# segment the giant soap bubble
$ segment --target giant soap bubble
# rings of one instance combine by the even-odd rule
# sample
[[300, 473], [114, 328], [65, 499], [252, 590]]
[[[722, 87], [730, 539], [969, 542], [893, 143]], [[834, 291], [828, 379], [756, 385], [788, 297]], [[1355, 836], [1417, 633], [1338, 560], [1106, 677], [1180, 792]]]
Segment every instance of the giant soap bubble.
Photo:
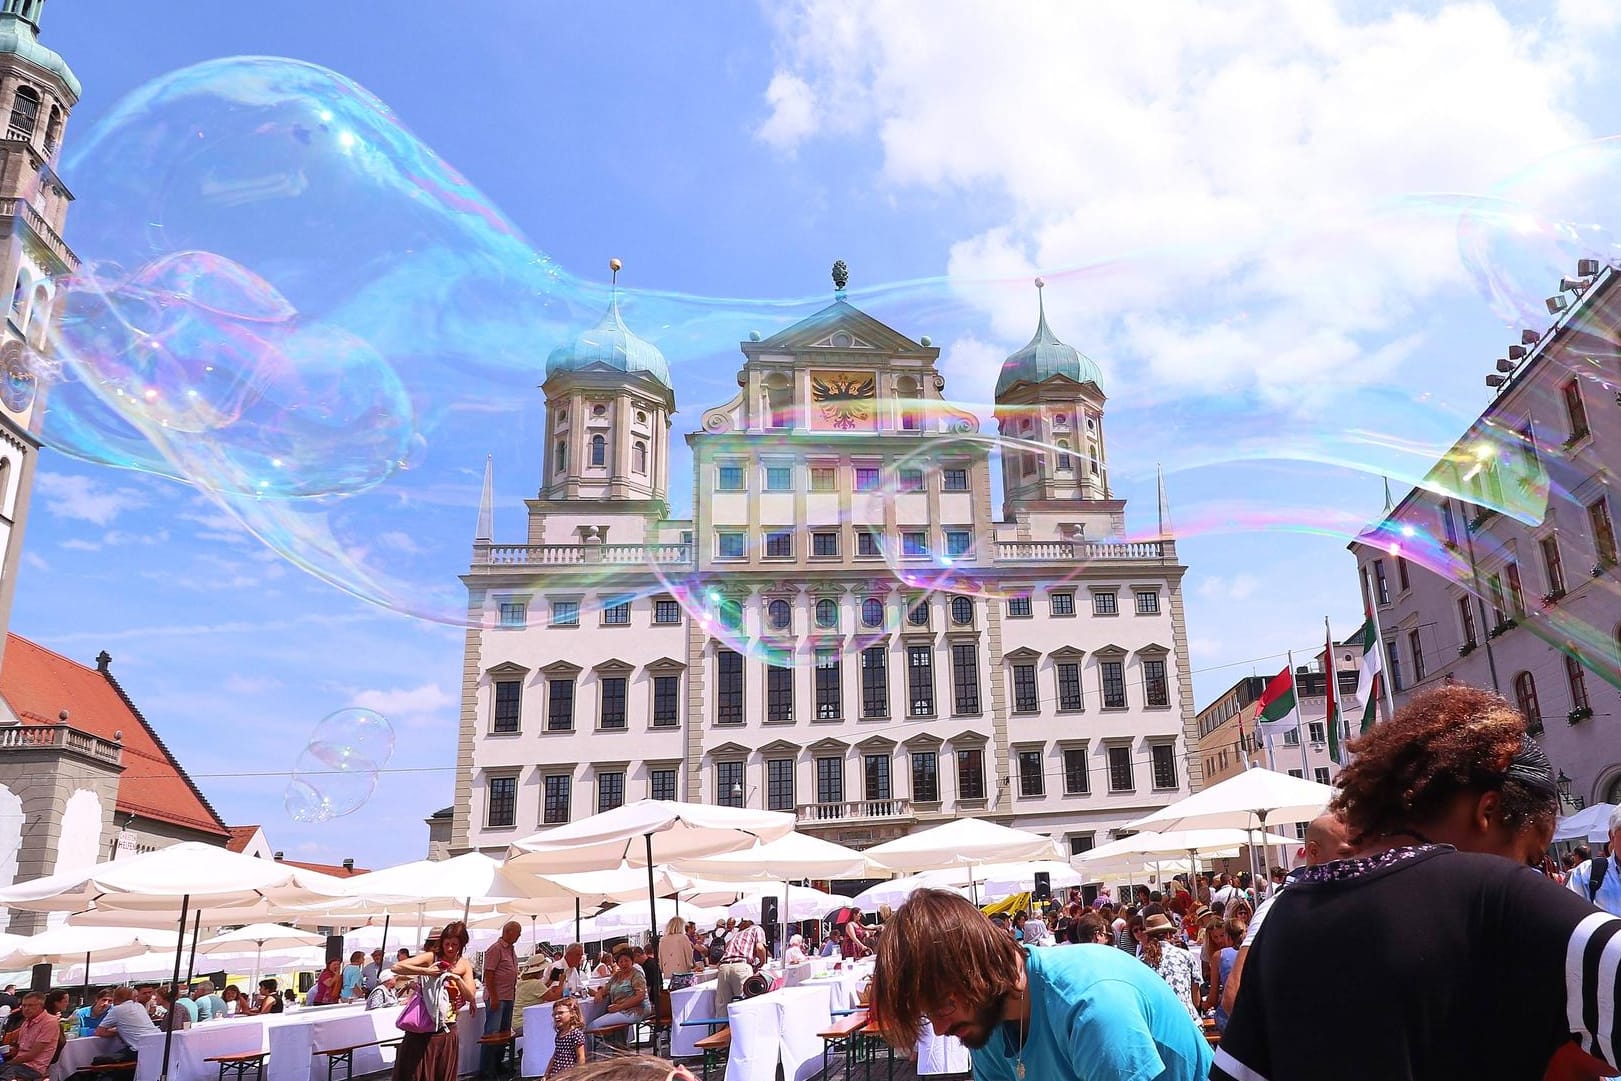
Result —
[[351, 707], [336, 711], [319, 722], [297, 758], [283, 800], [289, 817], [299, 822], [318, 823], [359, 811], [375, 791], [381, 772], [392, 757], [395, 739], [391, 725], [383, 715], [367, 708]]

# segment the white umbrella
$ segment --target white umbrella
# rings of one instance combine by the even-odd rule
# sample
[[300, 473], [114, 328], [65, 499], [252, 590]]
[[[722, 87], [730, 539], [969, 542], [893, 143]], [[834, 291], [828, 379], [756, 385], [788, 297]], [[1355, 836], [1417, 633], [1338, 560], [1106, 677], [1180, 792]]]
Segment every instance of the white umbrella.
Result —
[[1268, 819], [1277, 822], [1309, 821], [1324, 811], [1336, 792], [1332, 787], [1267, 769], [1250, 769], [1130, 823], [1130, 828], [1157, 831], [1220, 828], [1250, 829], [1258, 825], [1263, 829]]
[[24, 967], [42, 963], [65, 964], [86, 961], [115, 961], [143, 955], [155, 949], [173, 951], [178, 939], [177, 932], [137, 928], [87, 927], [64, 925], [29, 936], [13, 936], [12, 950], [0, 958], [0, 967]]
[[198, 951], [205, 954], [241, 954], [248, 945], [254, 946], [253, 987], [258, 985], [260, 965], [265, 948], [273, 950], [324, 945], [325, 935], [277, 924], [252, 924], [214, 936], [197, 946]]
[[1557, 841], [1585, 841], [1600, 843], [1607, 841], [1609, 832], [1608, 821], [1615, 808], [1614, 804], [1598, 803], [1559, 819], [1553, 839]]
[[875, 911], [884, 904], [897, 909], [917, 890], [928, 888], [945, 888], [953, 890], [966, 898], [969, 891], [965, 888], [943, 886], [925, 874], [899, 877], [875, 884], [849, 900], [849, 904], [868, 912]]
[[962, 818], [934, 828], [907, 835], [866, 850], [865, 855], [876, 865], [903, 872], [916, 872], [951, 867], [1034, 859], [1062, 859], [1061, 847], [1051, 837], [998, 825], [981, 819]]
[[[699, 923], [708, 923], [725, 918], [725, 909], [682, 904], [671, 898], [659, 898], [650, 918], [648, 902], [644, 900], [632, 901], [601, 912], [594, 917], [596, 931], [610, 937], [616, 934], [626, 934], [647, 929], [651, 925], [660, 929], [676, 916]], [[654, 949], [658, 939], [655, 934]]]
[[1022, 863], [996, 863], [923, 872], [918, 877], [931, 886], [967, 887], [973, 885], [979, 889], [981, 900], [988, 903], [1019, 893], [1033, 890], [1035, 877], [1039, 873], [1047, 873], [1052, 888], [1065, 889], [1081, 885], [1085, 877], [1070, 864], [1054, 860], [1039, 860]]
[[872, 865], [864, 853], [806, 834], [794, 832], [775, 840], [744, 849], [703, 857], [697, 857], [677, 861], [675, 867], [682, 872], [725, 880], [755, 879], [773, 881], [808, 878], [821, 879], [864, 878], [872, 874]]
[[738, 919], [747, 918], [760, 922], [763, 897], [772, 896], [777, 898], [780, 918], [786, 923], [797, 923], [808, 920], [820, 920], [833, 911], [851, 903], [850, 898], [823, 892], [814, 888], [777, 883], [763, 885], [754, 883], [751, 891], [746, 891], [744, 896], [726, 907], [725, 915]]
[[1108, 862], [1118, 856], [1188, 855], [1197, 856], [1233, 849], [1248, 844], [1298, 846], [1298, 840], [1280, 834], [1268, 833], [1259, 834], [1241, 829], [1196, 829], [1159, 833], [1150, 831], [1136, 834], [1101, 845], [1073, 858], [1074, 862], [1083, 865]]

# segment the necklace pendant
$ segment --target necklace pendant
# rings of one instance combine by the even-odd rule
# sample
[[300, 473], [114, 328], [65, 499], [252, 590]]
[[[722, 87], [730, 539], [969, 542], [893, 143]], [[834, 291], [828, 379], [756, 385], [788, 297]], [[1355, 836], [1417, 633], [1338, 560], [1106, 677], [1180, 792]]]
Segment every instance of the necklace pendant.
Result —
[[1024, 1081], [1026, 1069], [1024, 1064], [1021, 1059], [1020, 1061], [1016, 1062], [1015, 1070], [1015, 1074], [1019, 1081]]

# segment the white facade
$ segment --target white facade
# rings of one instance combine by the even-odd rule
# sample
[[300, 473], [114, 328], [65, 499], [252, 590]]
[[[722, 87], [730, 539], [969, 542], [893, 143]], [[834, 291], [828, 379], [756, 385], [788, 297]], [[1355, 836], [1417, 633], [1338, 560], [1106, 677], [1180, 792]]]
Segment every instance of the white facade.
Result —
[[[977, 419], [943, 401], [937, 349], [899, 334], [841, 300], [768, 340], [745, 342], [737, 397], [704, 413], [692, 447], [693, 520], [667, 519], [664, 443], [674, 393], [646, 371], [554, 370], [545, 383], [549, 411], [567, 410], [568, 426], [549, 418], [545, 488], [528, 506], [527, 544], [494, 544], [487, 506], [467, 577], [470, 615], [451, 848], [495, 850], [535, 830], [647, 795], [795, 811], [803, 828], [858, 847], [967, 813], [1065, 837], [1076, 851], [1104, 841], [1122, 824], [1185, 795], [1200, 782], [1181, 590], [1174, 539], [1124, 543], [1125, 502], [1109, 498], [1101, 466], [1102, 391], [1060, 375], [1011, 387], [997, 401], [1002, 430], [1039, 418], [1048, 451], [1025, 449], [1001, 520], [992, 516], [993, 437], [979, 434]], [[1089, 418], [1097, 452], [1060, 454], [1054, 434], [1082, 430]], [[594, 460], [582, 422], [600, 427], [603, 450]]]

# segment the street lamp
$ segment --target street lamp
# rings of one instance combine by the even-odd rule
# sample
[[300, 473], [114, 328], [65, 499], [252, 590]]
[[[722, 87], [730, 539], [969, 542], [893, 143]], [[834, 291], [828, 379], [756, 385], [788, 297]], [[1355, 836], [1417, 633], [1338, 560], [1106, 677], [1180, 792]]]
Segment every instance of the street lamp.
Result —
[[730, 796], [735, 800], [739, 801], [740, 806], [747, 806], [747, 797], [753, 794], [757, 790], [757, 786], [749, 786], [746, 793], [744, 787], [741, 783], [734, 783], [730, 790]]
[[1560, 768], [1556, 779], [1556, 783], [1562, 799], [1569, 802], [1576, 810], [1583, 810], [1586, 801], [1580, 796], [1571, 796], [1570, 790], [1573, 780]]

